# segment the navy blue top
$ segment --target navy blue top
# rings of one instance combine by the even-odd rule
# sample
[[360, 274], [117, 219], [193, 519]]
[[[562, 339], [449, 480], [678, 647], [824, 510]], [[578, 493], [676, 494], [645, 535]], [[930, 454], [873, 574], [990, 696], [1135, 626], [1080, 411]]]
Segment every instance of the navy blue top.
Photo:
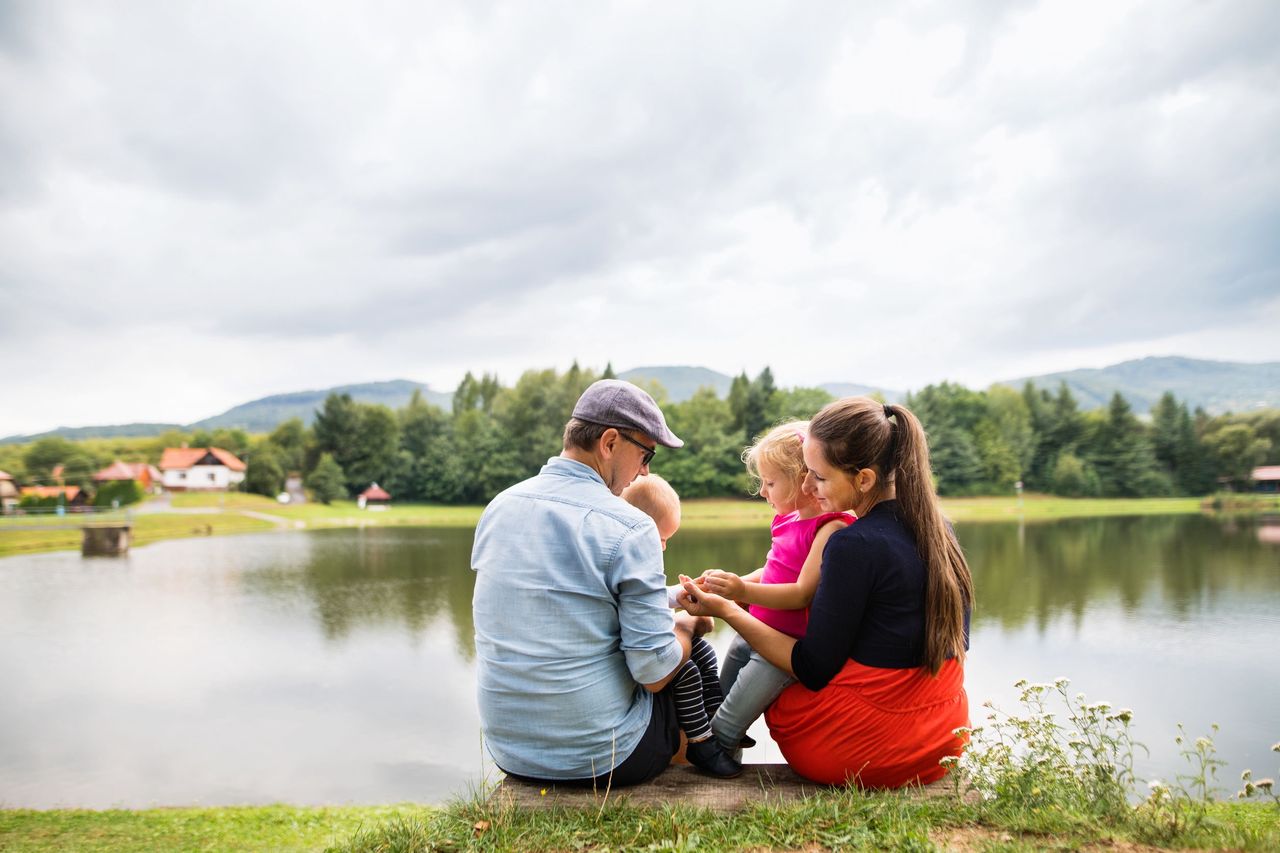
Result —
[[[824, 550], [821, 577], [811, 605], [806, 635], [793, 646], [791, 662], [796, 678], [810, 690], [821, 690], [851, 659], [866, 666], [900, 669], [919, 667], [923, 664], [927, 573], [913, 537], [899, 517], [897, 500], [881, 501], [855, 523], [832, 534]], [[966, 607], [965, 622], [966, 649], [968, 645], [969, 611]]]

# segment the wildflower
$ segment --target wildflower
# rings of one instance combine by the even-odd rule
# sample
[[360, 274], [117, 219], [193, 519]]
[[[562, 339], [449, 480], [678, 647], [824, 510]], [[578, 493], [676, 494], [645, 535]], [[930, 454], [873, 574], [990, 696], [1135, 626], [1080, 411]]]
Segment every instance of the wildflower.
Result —
[[540, 791], [540, 795], [542, 796], [546, 796], [547, 792], [547, 788], [541, 788]]
[[1133, 711], [1127, 708], [1122, 708], [1114, 715], [1108, 718], [1110, 720], [1117, 720], [1126, 724], [1132, 721]]
[[1196, 739], [1195, 744], [1198, 750], [1207, 750], [1213, 747], [1213, 742], [1207, 737], [1201, 736]]
[[1070, 682], [1069, 677], [1061, 676], [1054, 679], [1054, 687], [1061, 689], [1065, 688]]
[[973, 729], [966, 726], [961, 726], [953, 730], [952, 734], [957, 737], [963, 737], [972, 733]]
[[1280, 752], [1280, 742], [1277, 743], [1272, 745], [1271, 750], [1274, 752]]
[[1270, 778], [1264, 778], [1259, 780], [1255, 783], [1256, 787], [1269, 794], [1270, 794], [1274, 784], [1274, 780]]
[[1112, 708], [1111, 703], [1103, 701], [1095, 703], [1092, 705], [1086, 706], [1086, 710], [1099, 712], [1104, 714]]
[[1022, 689], [1028, 686], [1029, 682], [1025, 679], [1020, 679], [1019, 681], [1015, 682], [1013, 686], [1017, 689]]
[[1246, 782], [1251, 780], [1251, 769], [1245, 769], [1241, 774], [1241, 780]]
[[1148, 782], [1148, 786], [1153, 792], [1161, 790], [1167, 786], [1159, 779], [1153, 779]]

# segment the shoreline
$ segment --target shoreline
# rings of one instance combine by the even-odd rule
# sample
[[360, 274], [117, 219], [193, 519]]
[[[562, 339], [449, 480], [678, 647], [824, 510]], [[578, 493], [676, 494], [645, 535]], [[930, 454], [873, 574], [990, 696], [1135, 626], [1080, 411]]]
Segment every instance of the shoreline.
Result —
[[[360, 510], [352, 500], [330, 504], [282, 505], [272, 499], [244, 493], [198, 494], [172, 494], [170, 510], [145, 503], [132, 509], [133, 547], [172, 539], [287, 530], [374, 527], [475, 527], [484, 507], [419, 504], [394, 505], [383, 510]], [[1217, 515], [1266, 513], [1280, 510], [1280, 497], [1244, 495], [1176, 498], [1065, 498], [1033, 494], [1022, 497], [973, 497], [941, 499], [944, 514], [956, 524], [1013, 522], [1036, 523], [1066, 519], [1132, 516], [1208, 514]], [[756, 499], [711, 498], [685, 500], [682, 505], [684, 529], [708, 530], [768, 525], [771, 517], [766, 503]], [[0, 557], [80, 549], [80, 518], [70, 514], [59, 520], [62, 526], [56, 529], [31, 529], [18, 519], [0, 519]]]

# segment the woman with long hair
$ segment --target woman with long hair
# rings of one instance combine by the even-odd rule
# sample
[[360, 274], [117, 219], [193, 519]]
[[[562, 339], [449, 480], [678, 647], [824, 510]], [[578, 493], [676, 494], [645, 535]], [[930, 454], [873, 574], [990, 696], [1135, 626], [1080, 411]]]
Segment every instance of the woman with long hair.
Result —
[[810, 780], [835, 784], [850, 782], [869, 788], [931, 783], [946, 774], [940, 759], [959, 753], [964, 742], [953, 730], [968, 725], [968, 705], [962, 678], [973, 592], [968, 564], [937, 502], [923, 427], [907, 408], [860, 397], [834, 401], [812, 418], [805, 443], [806, 489], [817, 497], [823, 512], [851, 511], [859, 520], [831, 535], [823, 554], [821, 574], [804, 637], [797, 639], [756, 620], [744, 608], [685, 579], [681, 603], [691, 614], [721, 617], [769, 662], [793, 675], [800, 683], [787, 688], [765, 714], [770, 732], [793, 769]]

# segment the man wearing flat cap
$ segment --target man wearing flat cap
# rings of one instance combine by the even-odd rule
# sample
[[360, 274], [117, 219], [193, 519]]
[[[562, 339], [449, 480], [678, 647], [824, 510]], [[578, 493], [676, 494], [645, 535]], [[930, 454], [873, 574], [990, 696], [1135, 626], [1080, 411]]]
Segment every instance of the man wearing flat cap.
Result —
[[471, 561], [477, 576], [473, 600], [480, 720], [487, 748], [499, 767], [509, 774], [537, 782], [620, 787], [646, 781], [663, 771], [678, 748], [679, 736], [669, 682], [687, 657], [697, 619], [668, 609], [660, 539], [651, 517], [617, 497], [633, 480], [646, 473], [658, 445], [677, 449], [684, 443], [672, 433], [654, 399], [631, 383], [611, 379], [595, 382], [580, 396], [564, 434], [562, 454], [549, 460], [539, 474], [502, 492], [488, 505], [477, 528]]

